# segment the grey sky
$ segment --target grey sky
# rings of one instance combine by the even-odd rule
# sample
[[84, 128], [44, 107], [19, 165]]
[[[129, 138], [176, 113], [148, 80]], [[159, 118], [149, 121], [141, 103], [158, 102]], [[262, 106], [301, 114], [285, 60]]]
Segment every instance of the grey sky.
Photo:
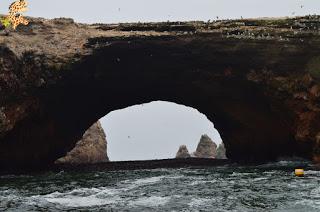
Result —
[[105, 117], [101, 119], [102, 125], [106, 131], [108, 142], [108, 154], [111, 160], [127, 160], [148, 159], [173, 158], [180, 145], [186, 144], [190, 152], [195, 150], [201, 135], [206, 133], [218, 143], [222, 142], [220, 136], [210, 121], [205, 116], [195, 109], [173, 103], [159, 101], [141, 105], [133, 106], [128, 108], [112, 112]]
[[[88, 0], [28, 0], [29, 4], [29, 11], [25, 14], [30, 16], [50, 18], [59, 17], [72, 17], [76, 22], [91, 23], [103, 23], [161, 21], [177, 21], [200, 20], [206, 21], [210, 19], [214, 20], [217, 16], [221, 19], [233, 18], [276, 17], [316, 14], [320, 14], [320, 0]], [[220, 141], [220, 137], [215, 131], [212, 124], [206, 118], [197, 111], [193, 109], [174, 104], [157, 102], [156, 103], [140, 106], [136, 106], [111, 113], [101, 120], [106, 132], [109, 143], [108, 150], [111, 160], [124, 160], [166, 158], [173, 157], [180, 144], [186, 144], [190, 150], [194, 151], [201, 134], [206, 133], [216, 141]], [[8, 10], [8, 5], [14, 0], [0, 0], [0, 14], [6, 14]]]
[[[320, 0], [87, 0], [28, 0], [29, 4], [29, 10], [26, 15], [35, 16], [39, 16], [48, 18], [59, 17], [70, 17], [79, 22], [91, 23], [98, 22], [112, 23], [119, 22], [154, 21], [181, 20], [202, 20], [215, 19], [217, 15], [221, 18], [259, 17], [269, 17], [290, 16], [294, 15], [319, 14], [320, 4]], [[8, 6], [12, 0], [0, 0], [0, 13], [6, 13]]]

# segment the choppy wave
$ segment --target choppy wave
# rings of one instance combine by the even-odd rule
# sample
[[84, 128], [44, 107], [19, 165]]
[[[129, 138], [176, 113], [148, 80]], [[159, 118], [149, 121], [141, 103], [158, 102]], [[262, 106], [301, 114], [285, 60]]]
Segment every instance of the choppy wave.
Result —
[[0, 181], [0, 211], [61, 211], [65, 210], [120, 211], [252, 211], [320, 211], [320, 171], [313, 169], [311, 164], [304, 164], [306, 168], [305, 177], [298, 178], [293, 175], [294, 167], [302, 164], [298, 162], [286, 161], [256, 166], [224, 166], [205, 169], [188, 168], [184, 169], [164, 169], [129, 171], [73, 173], [64, 172], [58, 173], [50, 173], [34, 176], [1, 176]]
[[170, 199], [170, 197], [150, 196], [152, 197], [142, 197], [132, 201], [131, 200], [129, 204], [133, 206], [142, 206], [153, 207], [157, 207], [166, 204]]
[[115, 189], [110, 189], [103, 187], [99, 188], [86, 188], [76, 189], [66, 193], [56, 192], [44, 195], [39, 195], [31, 196], [28, 200], [28, 204], [32, 204], [34, 205], [46, 203], [46, 202], [59, 204], [68, 207], [87, 207], [105, 205], [111, 204], [116, 202], [120, 200], [120, 197], [116, 194], [120, 193]]

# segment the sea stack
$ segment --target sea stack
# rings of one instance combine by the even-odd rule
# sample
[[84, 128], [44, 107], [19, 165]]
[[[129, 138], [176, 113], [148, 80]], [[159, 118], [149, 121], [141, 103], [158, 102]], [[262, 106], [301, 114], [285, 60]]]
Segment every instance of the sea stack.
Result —
[[203, 158], [216, 158], [217, 154], [217, 147], [216, 143], [213, 142], [209, 136], [205, 134], [206, 135], [202, 135], [199, 143], [195, 152], [193, 153], [194, 157]]
[[70, 152], [68, 152], [66, 156], [59, 159], [54, 163], [58, 164], [92, 164], [101, 162], [105, 162], [109, 161], [107, 154], [107, 145], [106, 136], [104, 131], [99, 121], [91, 126], [84, 134], [83, 137]]
[[226, 155], [226, 151], [225, 147], [223, 143], [219, 144], [219, 145], [217, 149], [217, 153], [216, 158], [219, 159], [227, 159]]
[[188, 149], [187, 149], [186, 145], [181, 145], [179, 148], [178, 152], [176, 154], [176, 158], [190, 158], [191, 156], [189, 153]]

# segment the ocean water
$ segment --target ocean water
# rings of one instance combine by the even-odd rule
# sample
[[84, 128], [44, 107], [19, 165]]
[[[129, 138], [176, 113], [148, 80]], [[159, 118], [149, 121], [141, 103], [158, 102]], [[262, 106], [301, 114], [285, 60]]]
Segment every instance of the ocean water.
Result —
[[0, 211], [138, 211], [232, 211], [298, 211], [305, 212], [320, 211], [320, 173], [312, 165], [303, 164], [306, 168], [306, 177], [295, 177], [293, 172], [295, 167], [301, 165], [300, 161], [297, 165], [293, 162], [281, 161], [281, 162], [255, 166], [245, 166], [229, 165], [217, 167], [203, 168], [160, 169], [148, 170], [92, 172], [83, 173], [79, 172], [50, 172], [34, 175], [12, 175], [0, 176]]

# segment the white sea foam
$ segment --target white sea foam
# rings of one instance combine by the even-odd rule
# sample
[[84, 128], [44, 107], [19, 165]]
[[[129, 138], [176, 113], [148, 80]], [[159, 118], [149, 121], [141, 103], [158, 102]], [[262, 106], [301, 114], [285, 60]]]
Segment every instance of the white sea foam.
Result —
[[305, 195], [308, 197], [304, 199], [296, 202], [296, 205], [308, 206], [316, 209], [320, 209], [320, 187], [319, 187], [312, 189], [309, 194]]
[[307, 170], [304, 172], [307, 177], [309, 175], [314, 176], [320, 176], [320, 171], [311, 170]]
[[184, 175], [168, 175], [170, 176], [165, 176], [166, 179], [179, 179], [185, 177]]
[[81, 197], [75, 196], [65, 196], [67, 197], [60, 198], [48, 197], [44, 197], [45, 200], [51, 203], [55, 203], [68, 207], [84, 207], [97, 206], [109, 204], [114, 202], [108, 199], [101, 199], [94, 196]]
[[150, 184], [153, 184], [162, 180], [165, 176], [156, 176], [158, 177], [154, 177], [144, 178], [138, 179], [132, 182], [135, 184], [140, 185]]
[[119, 186], [123, 187], [124, 190], [129, 190], [134, 189], [141, 186], [154, 184], [160, 181], [167, 176], [158, 176], [156, 177], [140, 178], [141, 179], [131, 180], [125, 180], [118, 183]]
[[208, 181], [200, 180], [195, 180], [191, 182], [190, 185], [193, 185], [191, 186], [196, 185], [203, 184], [207, 182]]
[[229, 176], [233, 176], [231, 177], [235, 176], [237, 177], [240, 176], [246, 176], [254, 174], [252, 173], [238, 172], [234, 172]]
[[276, 174], [278, 172], [276, 171], [264, 171], [263, 174], [272, 175]]
[[16, 200], [21, 199], [21, 196], [13, 193], [14, 194], [5, 194], [7, 195], [0, 194], [0, 206], [2, 202], [9, 201], [18, 201]]
[[6, 189], [1, 191], [0, 192], [0, 203], [8, 200], [17, 200], [21, 198], [21, 194], [16, 190], [12, 189]]
[[165, 205], [171, 198], [172, 197], [164, 197], [156, 196], [152, 196], [150, 197], [142, 197], [136, 200], [130, 202], [129, 204], [135, 206], [146, 206], [153, 207]]
[[315, 209], [319, 209], [320, 211], [320, 201], [317, 201], [309, 199], [306, 199], [298, 201], [294, 204], [296, 205], [300, 205], [306, 207], [304, 206], [308, 206]]
[[264, 180], [265, 180], [269, 179], [265, 177], [257, 177], [259, 178], [255, 178], [250, 181], [256, 182]]
[[192, 208], [196, 207], [200, 207], [208, 204], [212, 201], [211, 199], [203, 198], [192, 198], [190, 202], [189, 201], [188, 206]]
[[[317, 188], [316, 188], [312, 190], [311, 189], [310, 195], [314, 198], [316, 198], [320, 199], [320, 187], [319, 187]], [[319, 203], [320, 205], [320, 200]]]
[[55, 192], [45, 195], [36, 195], [30, 197], [28, 203], [31, 204], [36, 205], [40, 202], [46, 202], [59, 204], [68, 207], [85, 207], [105, 205], [115, 203], [121, 199], [118, 195], [115, 195], [120, 192], [115, 189], [111, 189], [103, 187], [98, 188], [87, 188], [75, 189], [69, 192], [63, 193], [59, 192]]

